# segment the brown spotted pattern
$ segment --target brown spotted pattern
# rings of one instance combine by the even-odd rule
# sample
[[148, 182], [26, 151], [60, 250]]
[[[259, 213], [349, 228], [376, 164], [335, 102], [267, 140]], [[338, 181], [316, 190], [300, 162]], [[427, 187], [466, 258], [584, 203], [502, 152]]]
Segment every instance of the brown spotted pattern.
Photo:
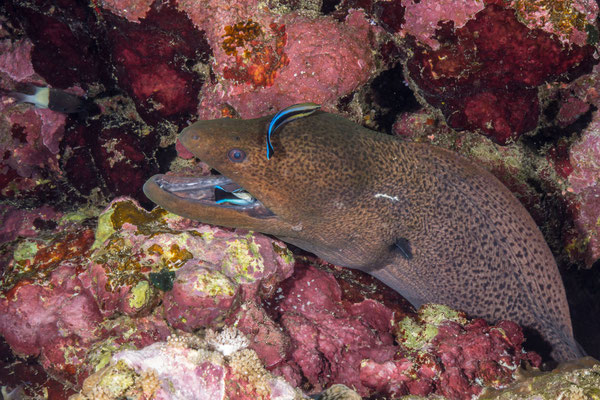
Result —
[[[252, 120], [225, 119], [199, 122], [186, 129], [180, 137], [183, 144], [198, 157], [246, 189], [276, 215], [266, 219], [254, 218], [241, 211], [191, 203], [162, 192], [149, 181], [144, 189], [151, 199], [171, 211], [212, 224], [247, 228], [274, 235], [338, 265], [367, 271], [401, 293], [416, 306], [426, 302], [443, 303], [489, 320], [510, 319], [538, 331], [553, 348], [552, 356], [560, 361], [580, 356], [573, 338], [569, 312], [564, 289], [555, 261], [537, 226], [521, 204], [493, 175], [453, 153], [430, 145], [402, 142], [390, 136], [371, 131], [338, 116], [319, 111], [311, 116], [290, 122], [273, 136], [274, 156], [267, 161], [265, 145], [266, 128], [271, 116]], [[400, 237], [409, 240], [413, 257], [409, 261], [400, 254], [394, 244]], [[233, 148], [243, 149], [247, 156], [245, 163], [231, 163], [225, 155]]]

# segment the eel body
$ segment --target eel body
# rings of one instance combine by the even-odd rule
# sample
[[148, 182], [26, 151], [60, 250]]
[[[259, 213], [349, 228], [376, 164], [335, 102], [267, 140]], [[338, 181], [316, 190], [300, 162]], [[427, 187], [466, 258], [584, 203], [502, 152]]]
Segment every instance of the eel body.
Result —
[[[273, 139], [276, 154], [268, 160], [265, 154], [265, 135], [272, 116], [249, 120], [225, 119], [196, 122], [180, 134], [180, 142], [196, 156], [220, 172], [223, 176], [198, 178], [155, 175], [143, 186], [147, 197], [171, 212], [210, 224], [248, 229], [272, 235], [313, 253], [331, 263], [368, 272], [402, 294], [416, 307], [426, 302], [446, 304], [491, 321], [510, 319], [538, 332], [552, 348], [551, 356], [558, 362], [582, 356], [574, 339], [564, 287], [553, 256], [537, 226], [522, 205], [492, 174], [451, 152], [431, 145], [403, 142], [391, 136], [369, 130], [339, 116], [319, 111], [307, 117], [295, 120], [279, 130]], [[215, 184], [231, 191], [242, 188], [257, 200], [244, 206], [226, 203], [216, 204], [214, 197]]]

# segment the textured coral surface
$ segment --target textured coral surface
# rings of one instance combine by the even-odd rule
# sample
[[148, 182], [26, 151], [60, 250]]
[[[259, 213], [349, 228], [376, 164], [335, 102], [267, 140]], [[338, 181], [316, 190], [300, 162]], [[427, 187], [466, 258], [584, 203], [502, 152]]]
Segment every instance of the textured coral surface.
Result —
[[[197, 388], [217, 398], [295, 398], [298, 388], [313, 394], [339, 382], [366, 396], [388, 396], [438, 394], [454, 399], [480, 393], [482, 386], [500, 388], [514, 379], [519, 361], [540, 362], [534, 354], [521, 352], [524, 336], [513, 323], [471, 320], [437, 307], [414, 314], [399, 295], [377, 285], [370, 277], [305, 258], [295, 262], [284, 244], [261, 235], [206, 226], [152, 208], [141, 189], [148, 176], [171, 169], [191, 175], [210, 173], [210, 167], [197, 161], [176, 142], [176, 134], [193, 120], [223, 117], [250, 118], [271, 113], [294, 103], [311, 101], [367, 127], [412, 140], [450, 148], [490, 169], [523, 203], [543, 230], [564, 274], [577, 339], [590, 354], [600, 358], [600, 320], [588, 317], [600, 314], [600, 164], [600, 92], [598, 58], [598, 4], [592, 0], [439, 0], [267, 0], [93, 0], [89, 2], [0, 1], [0, 336], [0, 385], [5, 392], [25, 382], [25, 393], [61, 399], [83, 388], [79, 398], [174, 398], [187, 390], [181, 380], [205, 378]], [[97, 109], [68, 114], [17, 103], [7, 93], [25, 84], [47, 86], [83, 97]], [[588, 366], [567, 380], [582, 382], [576, 393], [585, 393], [587, 379], [597, 377], [597, 367]], [[155, 362], [171, 362], [178, 367], [169, 372], [147, 367]], [[344, 386], [333, 386], [331, 395], [360, 396]], [[544, 377], [533, 385], [553, 387]]]
[[[12, 242], [11, 251], [0, 285], [0, 333], [17, 355], [38, 357], [43, 368], [62, 382], [89, 390], [91, 374], [122, 367], [121, 359], [131, 368], [117, 374], [136, 375], [121, 392], [145, 390], [143, 381], [155, 380], [156, 398], [196, 398], [223, 397], [242, 399], [250, 393], [259, 393], [267, 399], [276, 391], [308, 384], [312, 391], [322, 390], [334, 383], [342, 383], [363, 395], [440, 393], [459, 400], [461, 389], [477, 394], [483, 385], [499, 387], [511, 381], [516, 368], [522, 359], [539, 366], [539, 355], [522, 352], [523, 336], [519, 327], [506, 321], [490, 327], [483, 321], [457, 320], [455, 310], [433, 307], [421, 310], [412, 324], [409, 308], [395, 293], [377, 286], [374, 280], [353, 272], [309, 262], [296, 262], [283, 243], [257, 234], [230, 231], [187, 220], [157, 208], [149, 213], [128, 198], [114, 200], [96, 219], [55, 216], [56, 222], [65, 224], [64, 230], [50, 231]], [[184, 332], [203, 332], [206, 337], [190, 349], [178, 346], [175, 338], [167, 345], [160, 343], [173, 333], [189, 338]], [[236, 362], [255, 365], [258, 382], [235, 370]], [[209, 386], [196, 385], [191, 393], [187, 384], [192, 377]], [[429, 335], [415, 345], [414, 336], [425, 330]], [[390, 382], [389, 369], [397, 368]], [[221, 356], [206, 352], [206, 348], [219, 352]]]
[[[537, 87], [549, 80], [559, 79], [567, 73], [578, 74], [590, 71], [594, 61], [592, 57], [594, 49], [590, 46], [566, 48], [549, 34], [541, 31], [532, 31], [519, 22], [512, 10], [490, 4], [462, 27], [456, 29], [451, 23], [440, 26], [438, 36], [443, 45], [433, 50], [427, 47], [418, 46], [413, 57], [408, 62], [410, 77], [421, 90], [426, 101], [443, 113], [448, 124], [455, 129], [479, 130], [501, 144], [514, 140], [523, 133], [534, 130], [537, 126], [540, 111]], [[507, 62], [499, 62], [500, 56]]]

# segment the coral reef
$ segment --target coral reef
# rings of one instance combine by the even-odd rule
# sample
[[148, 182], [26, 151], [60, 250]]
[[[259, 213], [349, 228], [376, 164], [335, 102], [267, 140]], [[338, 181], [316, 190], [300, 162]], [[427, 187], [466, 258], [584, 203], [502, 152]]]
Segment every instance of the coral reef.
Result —
[[[184, 15], [168, 4], [150, 9], [138, 14], [134, 23], [101, 10], [98, 4], [49, 9], [24, 2], [17, 4], [7, 2], [2, 11], [13, 34], [2, 40], [2, 56], [0, 60], [0, 86], [3, 91], [18, 88], [20, 83], [32, 83], [63, 89], [85, 97], [101, 111], [100, 115], [66, 115], [24, 104], [18, 105], [3, 95], [0, 101], [0, 121], [3, 149], [0, 171], [0, 190], [4, 199], [26, 199], [36, 207], [50, 201], [61, 208], [70, 208], [73, 201], [86, 202], [90, 195], [97, 204], [105, 203], [118, 195], [129, 195], [146, 202], [140, 188], [147, 172], [158, 170], [161, 136], [173, 135], [183, 127], [196, 108], [196, 99], [205, 77], [191, 70], [194, 65], [207, 61], [210, 51], [202, 35]], [[130, 13], [142, 10], [131, 4]]]
[[189, 335], [170, 336], [166, 342], [157, 342], [140, 350], [125, 350], [115, 354], [110, 364], [87, 378], [79, 395], [71, 396], [72, 400], [94, 399], [101, 395], [105, 399], [117, 399], [125, 397], [132, 399], [226, 399], [303, 399], [301, 392], [293, 388], [282, 379], [274, 376], [265, 370], [255, 352], [237, 344], [244, 337], [232, 327], [220, 332], [207, 331], [205, 341], [200, 337]]
[[361, 362], [360, 377], [367, 386], [392, 395], [414, 394], [424, 396], [434, 392], [450, 399], [469, 399], [480, 393], [483, 387], [502, 388], [514, 380], [516, 371], [522, 360], [527, 360], [533, 365], [540, 366], [541, 360], [536, 353], [522, 353], [523, 335], [518, 325], [508, 321], [502, 321], [493, 327], [479, 319], [467, 321], [465, 315], [443, 306], [435, 305], [426, 305], [419, 309], [417, 317], [405, 317], [395, 327], [396, 339], [405, 353], [383, 363], [379, 363], [371, 360]]
[[[440, 48], [434, 49], [419, 45], [415, 47], [415, 54], [407, 63], [409, 75], [427, 103], [439, 109], [443, 114], [449, 126], [458, 130], [478, 130], [502, 145], [515, 140], [523, 133], [534, 130], [537, 126], [540, 109], [538, 98], [538, 87], [551, 80], [577, 77], [589, 71], [596, 62], [592, 56], [594, 48], [588, 45], [582, 46], [572, 45], [567, 49], [549, 33], [541, 31], [532, 31], [518, 20], [513, 10], [494, 5], [488, 5], [459, 29], [451, 23], [442, 23], [436, 33]], [[499, 55], [508, 62], [498, 63]]]
[[[201, 118], [213, 118], [222, 116], [222, 107], [225, 103], [233, 107], [241, 117], [248, 118], [262, 115], [265, 110], [282, 108], [295, 103], [310, 101], [322, 104], [332, 104], [341, 96], [348, 94], [367, 80], [374, 67], [374, 59], [369, 44], [375, 44], [371, 37], [379, 30], [369, 24], [361, 11], [350, 12], [343, 25], [330, 17], [310, 18], [295, 12], [279, 15], [258, 7], [254, 1], [230, 4], [214, 0], [205, 2], [199, 7], [195, 2], [179, 1], [178, 8], [186, 12], [197, 27], [205, 31], [215, 57], [212, 66], [217, 78], [216, 84], [203, 87], [198, 113]], [[320, 31], [327, 31], [329, 35], [320, 35]]]
[[[66, 116], [62, 114], [46, 109], [34, 109], [26, 105], [15, 105], [13, 100], [9, 98], [3, 98], [0, 102], [0, 127], [4, 133], [1, 138], [3, 152], [0, 164], [0, 197], [9, 198], [21, 193], [30, 191], [38, 186], [47, 187], [49, 176], [60, 174], [59, 159], [59, 144], [64, 134]], [[32, 43], [28, 40], [13, 41], [7, 39], [1, 42], [2, 54], [0, 58], [0, 84], [6, 88], [11, 88], [11, 80], [17, 81], [29, 79], [40, 80], [33, 68], [31, 61]]]
[[[44, 367], [67, 382], [78, 383], [101, 361], [100, 354], [124, 344], [137, 346], [165, 338], [172, 328], [191, 330], [212, 325], [236, 310], [232, 301], [271, 295], [275, 285], [291, 274], [293, 260], [283, 244], [259, 235], [239, 234], [199, 224], [159, 210], [149, 213], [129, 199], [116, 199], [100, 214], [96, 231], [74, 221], [59, 231], [28, 232], [30, 238], [13, 241], [9, 259], [0, 279], [0, 332], [16, 354], [39, 356]], [[159, 279], [165, 275], [170, 287]], [[120, 318], [118, 325], [112, 325], [116, 318]]]
[[[392, 393], [448, 393], [458, 399], [454, 383], [438, 387], [432, 382], [459, 382], [462, 388], [477, 393], [482, 383], [495, 387], [512, 379], [512, 370], [522, 359], [537, 363], [534, 354], [521, 352], [523, 337], [517, 325], [504, 322], [493, 328], [482, 321], [469, 322], [451, 309], [431, 307], [421, 311], [421, 319], [435, 328], [423, 328], [430, 335], [409, 345], [407, 323], [393, 324], [407, 314], [394, 291], [379, 288], [372, 277], [360, 277], [359, 272], [318, 265], [309, 260], [296, 264], [283, 243], [265, 237], [208, 226], [176, 216], [161, 209], [147, 212], [129, 198], [118, 198], [95, 218], [56, 215], [56, 219], [67, 225], [62, 229], [51, 226], [5, 245], [11, 255], [0, 282], [0, 333], [16, 354], [37, 356], [45, 370], [61, 381], [83, 388], [82, 396], [103, 395], [116, 398], [125, 394], [135, 397], [155, 393], [158, 398], [195, 397], [208, 392], [241, 400], [251, 395], [277, 399], [272, 393], [297, 393], [291, 388], [305, 384], [313, 393], [338, 382], [355, 388], [359, 394]], [[378, 381], [399, 360], [424, 374], [407, 378], [398, 371], [389, 387]], [[195, 388], [201, 392], [187, 393], [186, 376], [204, 377], [215, 384]], [[459, 371], [472, 379], [460, 381], [450, 371]], [[414, 361], [408, 362], [411, 352], [422, 352]], [[200, 340], [187, 332], [205, 332]], [[172, 366], [156, 371], [157, 362]], [[179, 332], [167, 344], [163, 341], [174, 332]], [[497, 366], [501, 352], [503, 367]]]
[[[540, 362], [532, 353], [523, 353], [520, 329], [507, 321], [492, 325], [433, 306], [414, 316], [406, 302], [368, 277], [308, 259], [296, 263], [283, 243], [261, 236], [202, 225], [158, 210], [147, 212], [134, 201], [151, 206], [140, 190], [148, 176], [173, 166], [190, 174], [208, 174], [210, 167], [192, 162], [193, 156], [176, 142], [176, 133], [197, 118], [253, 118], [299, 102], [312, 101], [370, 127], [454, 150], [491, 170], [523, 202], [541, 227], [562, 266], [578, 264], [589, 270], [564, 269], [578, 340], [597, 357], [599, 324], [588, 317], [598, 313], [600, 241], [599, 143], [600, 71], [593, 53], [598, 51], [598, 5], [594, 0], [456, 1], [345, 0], [339, 1], [109, 0], [45, 4], [32, 0], [0, 2], [0, 90], [9, 92], [23, 83], [49, 86], [83, 96], [100, 108], [100, 115], [66, 115], [16, 102], [0, 93], [0, 334], [16, 355], [31, 358], [21, 363], [1, 345], [0, 380], [12, 389], [24, 383], [15, 377], [28, 376], [36, 383], [24, 385], [26, 394], [62, 399], [69, 393], [62, 382], [84, 390], [79, 398], [174, 396], [162, 383], [191, 371], [217, 376], [215, 393], [233, 398], [294, 398], [297, 386], [312, 394], [340, 382], [358, 391], [347, 395], [343, 386], [332, 386], [322, 397], [373, 395], [444, 395], [451, 399], [480, 392], [483, 387], [502, 388], [515, 378], [519, 361]], [[573, 393], [594, 395], [582, 384], [597, 376], [597, 367], [588, 366], [563, 378], [582, 383]], [[147, 367], [152, 360], [173, 361], [173, 375]], [[549, 376], [538, 376], [519, 387], [552, 387]], [[572, 390], [563, 385], [552, 396]]]
[[600, 395], [600, 363], [588, 357], [580, 360], [567, 363], [548, 373], [541, 373], [533, 371], [527, 372], [522, 372], [516, 382], [506, 389], [498, 391], [491, 391], [481, 396], [481, 399], [512, 400], [555, 399], [592, 399]]

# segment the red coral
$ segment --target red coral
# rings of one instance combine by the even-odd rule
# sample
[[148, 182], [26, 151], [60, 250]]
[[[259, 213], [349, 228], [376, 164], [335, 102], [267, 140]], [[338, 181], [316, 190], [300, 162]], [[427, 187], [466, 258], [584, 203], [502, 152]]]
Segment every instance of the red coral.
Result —
[[172, 117], [177, 115], [194, 113], [196, 99], [202, 83], [198, 75], [189, 71], [188, 65], [206, 57], [207, 45], [202, 34], [196, 30], [184, 13], [175, 10], [168, 4], [156, 10], [151, 10], [140, 24], [115, 19], [115, 24], [120, 28], [111, 30], [109, 36], [114, 46], [113, 51], [119, 81], [135, 100], [139, 110], [147, 117], [157, 114], [163, 117]]
[[111, 197], [122, 195], [129, 195], [144, 199], [141, 188], [149, 173], [154, 173], [158, 168], [152, 154], [156, 151], [156, 138], [152, 136], [146, 137], [141, 137], [137, 135], [138, 126], [130, 125], [125, 125], [118, 128], [105, 128], [104, 124], [109, 125], [106, 119], [93, 120], [86, 126], [76, 126], [67, 134], [64, 140], [67, 150], [62, 161], [64, 170], [71, 185], [83, 195], [89, 195], [94, 188], [99, 188], [106, 194]]
[[[391, 359], [395, 351], [390, 333], [389, 323], [392, 313], [379, 303], [365, 300], [368, 304], [362, 306], [358, 304], [348, 307], [354, 312], [348, 312], [343, 305], [340, 286], [332, 275], [312, 267], [301, 268], [297, 267], [294, 277], [283, 283], [283, 297], [278, 304], [278, 309], [282, 313], [281, 322], [292, 340], [291, 365], [297, 364], [310, 384], [318, 389], [331, 383], [342, 383], [354, 388], [363, 395], [370, 393], [369, 389], [365, 387], [358, 372], [363, 359], [371, 359], [381, 362]], [[375, 311], [365, 319], [358, 311], [369, 309]], [[376, 327], [384, 327], [379, 331]]]
[[[68, 24], [62, 10], [58, 9], [50, 15], [44, 15], [30, 8], [24, 8], [17, 11], [21, 14], [18, 19], [23, 22], [28, 37], [34, 44], [31, 55], [31, 59], [35, 72], [41, 75], [51, 86], [59, 88], [67, 88], [78, 84], [95, 82], [99, 77], [100, 68], [106, 60], [104, 60], [94, 53], [95, 46], [93, 38], [86, 32], [81, 31], [81, 24], [77, 24], [74, 29]], [[70, 4], [68, 10], [73, 15], [83, 15], [87, 14], [86, 6]]]
[[570, 161], [569, 156], [569, 143], [565, 140], [560, 140], [557, 144], [549, 149], [546, 155], [546, 158], [551, 167], [553, 167], [557, 174], [563, 179], [567, 179], [574, 169]]
[[[192, 261], [176, 271], [176, 279], [172, 290], [166, 293], [164, 300], [164, 316], [171, 326], [188, 331], [192, 331], [201, 327], [210, 326], [216, 319], [222, 320], [229, 311], [234, 301], [238, 296], [238, 288], [231, 283], [232, 288], [230, 292], [220, 287], [209, 289], [210, 284], [198, 283], [217, 279], [214, 277], [216, 266], [211, 265], [201, 266], [196, 261]], [[214, 293], [215, 289], [219, 291]]]
[[416, 47], [415, 54], [408, 62], [410, 76], [421, 90], [424, 97], [430, 104], [440, 109], [451, 127], [458, 130], [479, 130], [501, 144], [505, 144], [517, 138], [523, 133], [534, 129], [537, 125], [539, 110], [537, 87], [547, 81], [566, 76], [572, 78], [590, 70], [594, 63], [592, 46], [566, 48], [549, 33], [539, 30], [531, 30], [517, 20], [513, 11], [496, 5], [489, 5], [461, 28], [455, 30], [452, 23], [444, 24], [440, 22], [440, 28], [437, 33], [441, 47], [434, 51], [425, 47]]
[[228, 325], [235, 326], [249, 339], [251, 348], [256, 352], [266, 368], [271, 368], [285, 361], [287, 356], [290, 345], [288, 336], [278, 326], [267, 314], [264, 309], [254, 302], [245, 302], [234, 315], [227, 320]]

